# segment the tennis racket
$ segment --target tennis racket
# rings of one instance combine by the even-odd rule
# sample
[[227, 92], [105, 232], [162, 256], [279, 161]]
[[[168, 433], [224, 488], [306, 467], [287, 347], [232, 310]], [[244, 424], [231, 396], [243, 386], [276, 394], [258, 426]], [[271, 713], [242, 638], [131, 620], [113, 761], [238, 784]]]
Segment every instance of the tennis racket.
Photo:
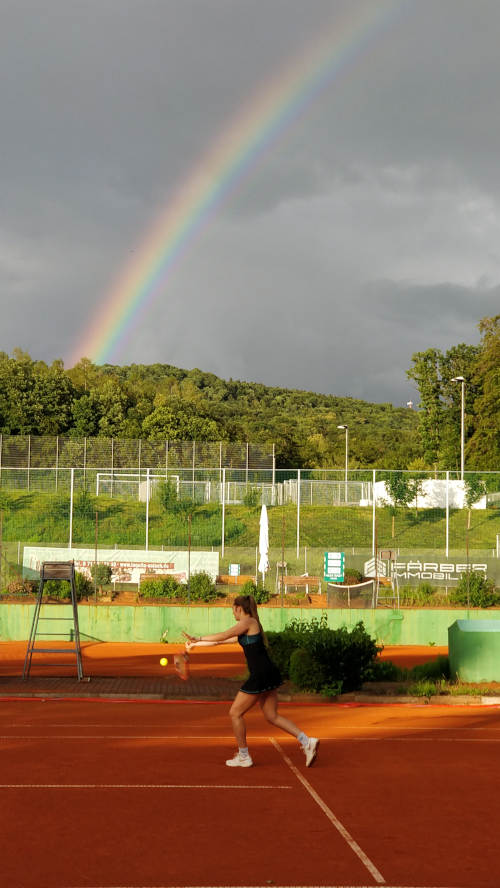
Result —
[[180, 654], [174, 654], [174, 666], [175, 670], [179, 677], [183, 680], [187, 680], [190, 674], [189, 661], [189, 657], [187, 653], [182, 653]]

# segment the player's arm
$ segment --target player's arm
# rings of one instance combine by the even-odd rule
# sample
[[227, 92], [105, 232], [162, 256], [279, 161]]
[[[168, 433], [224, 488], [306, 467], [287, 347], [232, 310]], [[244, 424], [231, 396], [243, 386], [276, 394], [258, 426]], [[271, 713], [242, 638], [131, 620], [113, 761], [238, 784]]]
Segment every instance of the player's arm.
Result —
[[237, 636], [235, 635], [231, 637], [219, 642], [215, 641], [192, 641], [186, 640], [185, 645], [185, 650], [189, 653], [193, 647], [202, 647], [217, 646], [221, 644], [228, 644], [237, 642]]
[[236, 625], [221, 632], [199, 636], [192, 636], [187, 633], [183, 633], [191, 647], [208, 642], [217, 644], [234, 642], [238, 636], [247, 632], [250, 625], [251, 617], [246, 615]]

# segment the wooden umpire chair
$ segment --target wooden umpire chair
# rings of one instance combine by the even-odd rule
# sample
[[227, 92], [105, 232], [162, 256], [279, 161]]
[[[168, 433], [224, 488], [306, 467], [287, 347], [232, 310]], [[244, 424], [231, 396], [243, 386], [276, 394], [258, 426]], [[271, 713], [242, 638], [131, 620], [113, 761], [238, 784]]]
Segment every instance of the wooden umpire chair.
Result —
[[[29, 639], [24, 663], [23, 676], [24, 681], [29, 677], [33, 654], [75, 654], [77, 675], [79, 681], [90, 681], [83, 674], [76, 593], [74, 561], [68, 562], [43, 562], [41, 566], [40, 581]], [[64, 617], [42, 616], [40, 612], [43, 600], [44, 586], [48, 580], [63, 580], [69, 582], [72, 611], [72, 616]], [[74, 647], [66, 648], [45, 646], [41, 647], [36, 646], [36, 636], [62, 636], [62, 631], [56, 632], [39, 630], [39, 622], [55, 622], [68, 621], [73, 623], [72, 636]], [[44, 662], [36, 664], [43, 666], [62, 666], [66, 668], [71, 664], [67, 662]]]

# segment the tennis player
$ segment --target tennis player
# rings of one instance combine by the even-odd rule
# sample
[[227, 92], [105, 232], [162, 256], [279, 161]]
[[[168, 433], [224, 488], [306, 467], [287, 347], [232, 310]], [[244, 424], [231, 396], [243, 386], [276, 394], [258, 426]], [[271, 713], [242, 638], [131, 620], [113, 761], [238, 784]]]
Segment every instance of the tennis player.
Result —
[[278, 714], [277, 689], [283, 682], [280, 672], [269, 656], [264, 633], [258, 615], [257, 606], [253, 596], [243, 595], [236, 598], [233, 604], [233, 613], [237, 626], [218, 633], [196, 637], [185, 633], [187, 653], [197, 646], [208, 646], [238, 642], [242, 646], [246, 659], [250, 675], [236, 695], [229, 713], [239, 750], [234, 757], [226, 761], [228, 767], [251, 767], [253, 763], [247, 745], [244, 715], [258, 702], [267, 721], [297, 738], [305, 755], [307, 768], [312, 765], [316, 757], [319, 745], [318, 738], [309, 737], [290, 720]]

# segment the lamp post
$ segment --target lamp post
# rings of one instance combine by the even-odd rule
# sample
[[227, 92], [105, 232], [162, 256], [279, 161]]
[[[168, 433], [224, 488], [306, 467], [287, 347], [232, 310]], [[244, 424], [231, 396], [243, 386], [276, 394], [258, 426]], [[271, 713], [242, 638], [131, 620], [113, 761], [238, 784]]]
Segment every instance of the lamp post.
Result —
[[465, 391], [465, 378], [462, 376], [458, 376], [451, 379], [452, 382], [461, 382], [461, 480], [464, 481], [464, 413]]
[[345, 501], [347, 504], [347, 493], [348, 471], [348, 426], [344, 424], [336, 426], [339, 429], [345, 430]]

